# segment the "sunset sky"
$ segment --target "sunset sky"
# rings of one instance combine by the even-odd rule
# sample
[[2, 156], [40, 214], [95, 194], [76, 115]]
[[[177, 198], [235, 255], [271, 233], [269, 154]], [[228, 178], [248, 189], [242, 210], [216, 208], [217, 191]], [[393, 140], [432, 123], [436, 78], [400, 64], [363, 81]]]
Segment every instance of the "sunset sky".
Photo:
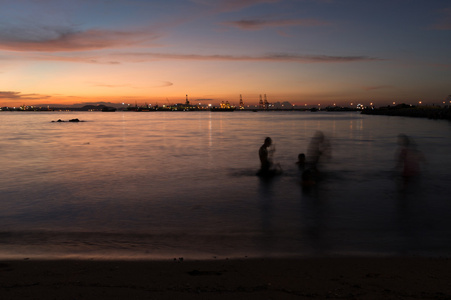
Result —
[[89, 103], [94, 102], [157, 104], [184, 102], [186, 93], [192, 102], [215, 103], [225, 100], [238, 104], [241, 93], [245, 104], [256, 104], [260, 94], [266, 94], [269, 102], [288, 101], [294, 104], [324, 105], [374, 102], [376, 106], [394, 102], [441, 104], [451, 92], [451, 1], [437, 0], [389, 0], [373, 1], [351, 0], [164, 0], [0, 0], [0, 106]]

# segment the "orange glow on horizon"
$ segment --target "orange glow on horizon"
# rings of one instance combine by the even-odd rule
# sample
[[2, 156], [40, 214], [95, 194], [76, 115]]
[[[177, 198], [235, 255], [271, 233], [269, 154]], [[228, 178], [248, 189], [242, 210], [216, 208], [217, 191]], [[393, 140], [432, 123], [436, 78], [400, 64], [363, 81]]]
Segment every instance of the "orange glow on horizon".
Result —
[[[383, 5], [375, 4], [378, 9], [368, 15], [367, 6], [362, 2], [349, 7], [338, 7], [330, 1], [311, 1], [308, 13], [302, 1], [277, 0], [237, 1], [137, 1], [132, 5], [124, 0], [101, 2], [59, 1], [55, 0], [41, 1], [2, 1], [0, 43], [0, 106], [41, 105], [81, 105], [85, 103], [113, 103], [150, 104], [183, 103], [186, 93], [196, 102], [218, 105], [224, 100], [238, 107], [240, 93], [245, 106], [258, 105], [260, 95], [267, 94], [269, 104], [286, 102], [300, 106], [344, 106], [375, 103], [379, 106], [406, 103], [441, 104], [448, 103], [450, 67], [448, 48], [451, 42], [441, 37], [450, 29], [438, 19], [437, 12], [449, 11], [447, 5], [438, 1], [429, 4], [411, 3], [408, 10], [426, 15], [420, 20], [402, 10], [395, 16], [381, 14]], [[389, 36], [377, 26], [383, 16], [390, 25], [403, 18], [408, 25], [395, 28], [396, 34]], [[412, 54], [408, 56], [397, 46], [401, 35]], [[418, 26], [436, 33], [426, 36], [416, 34]], [[374, 32], [356, 31], [360, 26], [374, 26]], [[338, 30], [343, 39], [330, 38], [333, 30]], [[361, 18], [343, 18], [349, 16], [366, 16]]]

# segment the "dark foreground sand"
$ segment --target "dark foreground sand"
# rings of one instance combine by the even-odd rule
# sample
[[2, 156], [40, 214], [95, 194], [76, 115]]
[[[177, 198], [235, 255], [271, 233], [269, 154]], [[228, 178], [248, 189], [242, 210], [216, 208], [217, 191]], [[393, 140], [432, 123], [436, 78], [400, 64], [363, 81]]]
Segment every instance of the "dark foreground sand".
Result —
[[369, 258], [333, 257], [329, 258], [274, 259], [247, 259], [196, 261], [114, 261], [68, 260], [38, 261], [32, 260], [0, 261], [0, 299], [451, 299], [451, 259], [413, 258]]

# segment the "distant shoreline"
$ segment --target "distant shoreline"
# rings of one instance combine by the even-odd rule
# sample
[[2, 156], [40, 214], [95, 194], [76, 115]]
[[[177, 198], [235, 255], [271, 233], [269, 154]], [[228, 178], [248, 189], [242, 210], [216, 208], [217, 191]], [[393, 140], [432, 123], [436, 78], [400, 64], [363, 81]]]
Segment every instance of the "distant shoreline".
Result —
[[391, 106], [376, 108], [367, 108], [362, 110], [361, 114], [372, 115], [401, 116], [406, 117], [425, 118], [434, 119], [440, 119], [451, 120], [451, 111], [449, 106], [442, 107], [438, 106], [413, 106], [403, 104], [391, 107]]
[[376, 108], [372, 107], [367, 107], [363, 109], [344, 107], [328, 107], [319, 109], [315, 107], [311, 108], [292, 108], [288, 109], [274, 108], [250, 108], [229, 110], [214, 109], [216, 110], [192, 108], [182, 108], [176, 109], [172, 108], [156, 107], [148, 108], [136, 107], [124, 109], [118, 109], [104, 106], [75, 108], [73, 107], [65, 108], [55, 107], [26, 109], [14, 108], [2, 108], [0, 112], [117, 112], [203, 112], [286, 112], [359, 112], [366, 115], [375, 115], [396, 116], [420, 118], [426, 118], [440, 120], [451, 120], [451, 110], [449, 106], [442, 107], [438, 106], [417, 106], [402, 104], [394, 106], [389, 106]]
[[76, 112], [152, 112], [218, 112], [231, 112], [235, 111], [254, 112], [263, 112], [267, 111], [278, 112], [296, 111], [301, 112], [316, 112], [320, 111], [335, 112], [355, 112], [360, 111], [362, 109], [346, 107], [328, 107], [322, 108], [312, 107], [308, 108], [304, 107], [282, 108], [264, 108], [260, 107], [252, 108], [231, 108], [205, 107], [200, 108], [196, 107], [172, 106], [174, 107], [160, 107], [156, 106], [148, 107], [142, 107], [138, 106], [134, 107], [118, 108], [100, 105], [98, 106], [70, 107], [29, 107], [25, 108], [19, 107], [4, 107], [0, 108], [0, 111], [9, 112], [55, 112], [73, 111]]

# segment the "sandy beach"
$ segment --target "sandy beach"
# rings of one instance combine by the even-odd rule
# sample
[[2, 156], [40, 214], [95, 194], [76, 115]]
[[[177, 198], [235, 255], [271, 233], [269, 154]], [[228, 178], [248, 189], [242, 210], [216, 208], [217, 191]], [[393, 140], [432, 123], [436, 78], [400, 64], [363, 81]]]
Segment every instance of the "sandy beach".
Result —
[[28, 259], [11, 261], [0, 261], [0, 299], [251, 299], [442, 299], [451, 299], [451, 260], [446, 258], [388, 257], [318, 257], [316, 258], [254, 259], [248, 258], [239, 259], [197, 260], [178, 259], [159, 261], [41, 260]]

